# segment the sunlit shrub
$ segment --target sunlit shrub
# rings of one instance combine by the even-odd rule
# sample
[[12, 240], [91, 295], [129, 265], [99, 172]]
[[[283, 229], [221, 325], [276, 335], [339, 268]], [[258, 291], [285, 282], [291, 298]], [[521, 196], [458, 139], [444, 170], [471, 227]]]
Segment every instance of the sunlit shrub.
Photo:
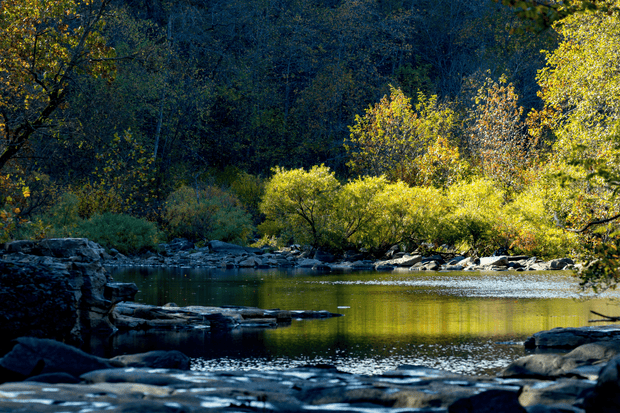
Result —
[[503, 245], [498, 245], [498, 241], [494, 239], [493, 227], [501, 220], [501, 212], [505, 195], [503, 190], [491, 180], [485, 179], [476, 179], [470, 182], [460, 182], [450, 187], [447, 194], [448, 201], [451, 206], [451, 213], [449, 218], [453, 224], [460, 248], [469, 248], [484, 255]]
[[315, 166], [307, 172], [303, 169], [286, 170], [278, 167], [274, 169], [274, 175], [266, 184], [264, 197], [260, 205], [260, 209], [267, 219], [273, 221], [275, 225], [285, 229], [290, 232], [297, 242], [319, 246], [328, 246], [333, 235], [333, 217], [334, 205], [340, 186], [333, 173], [326, 166]]
[[114, 248], [123, 254], [136, 253], [148, 249], [154, 249], [159, 241], [159, 232], [155, 224], [151, 222], [124, 214], [105, 213], [100, 215], [95, 215], [89, 219], [78, 224], [75, 232], [75, 236], [84, 237], [94, 241], [109, 249]]
[[560, 190], [559, 186], [549, 186], [542, 183], [529, 186], [526, 190], [516, 196], [513, 201], [505, 206], [503, 212], [504, 220], [501, 227], [497, 227], [499, 231], [505, 231], [509, 246], [515, 253], [531, 255], [545, 258], [571, 255], [577, 245], [577, 235], [562, 228], [553, 205], [549, 200], [555, 190]]
[[163, 215], [166, 231], [169, 237], [182, 237], [197, 241], [206, 241], [216, 239], [228, 242], [245, 243], [254, 230], [250, 216], [242, 207], [240, 202], [236, 196], [219, 188], [208, 186], [197, 189], [187, 186], [183, 186], [171, 194], [167, 199]]

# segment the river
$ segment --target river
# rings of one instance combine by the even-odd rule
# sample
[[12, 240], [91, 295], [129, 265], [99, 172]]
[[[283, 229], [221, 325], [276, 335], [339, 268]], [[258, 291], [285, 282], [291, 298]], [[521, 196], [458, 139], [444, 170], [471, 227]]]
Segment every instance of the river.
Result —
[[324, 320], [295, 320], [288, 326], [275, 329], [238, 329], [228, 333], [212, 333], [207, 330], [167, 332], [133, 332], [116, 334], [108, 341], [105, 356], [159, 349], [177, 349], [192, 357], [192, 370], [221, 370], [282, 369], [309, 364], [331, 364], [343, 371], [364, 374], [378, 374], [404, 364], [415, 364], [467, 374], [495, 374], [513, 360], [526, 354], [522, 342], [532, 333], [557, 327], [575, 327], [588, 325], [591, 310], [610, 315], [620, 315], [619, 292], [608, 292], [598, 297], [578, 295], [577, 280], [567, 272], [492, 272], [366, 272], [335, 274], [323, 274], [297, 270], [225, 270], [122, 268], [111, 271], [115, 281], [136, 283], [140, 291], [136, 296], [136, 302], [157, 305], [173, 302], [180, 306], [196, 305], [211, 306], [233, 305], [292, 310], [328, 310], [345, 316]]

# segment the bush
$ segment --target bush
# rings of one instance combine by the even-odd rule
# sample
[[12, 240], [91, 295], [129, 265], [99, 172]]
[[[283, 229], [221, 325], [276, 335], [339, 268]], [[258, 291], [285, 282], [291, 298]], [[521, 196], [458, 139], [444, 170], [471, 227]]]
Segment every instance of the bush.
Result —
[[298, 243], [311, 244], [315, 247], [328, 247], [336, 236], [333, 229], [335, 204], [340, 185], [329, 168], [322, 165], [314, 166], [309, 172], [303, 169], [285, 170], [276, 166], [274, 170], [274, 175], [266, 184], [264, 197], [260, 205], [261, 212], [265, 214], [268, 220], [274, 222], [273, 226], [282, 228], [293, 236]]
[[503, 242], [496, 239], [493, 228], [501, 218], [501, 213], [505, 195], [504, 191], [492, 181], [487, 179], [477, 179], [470, 182], [459, 182], [449, 188], [447, 198], [451, 208], [451, 213], [449, 218], [453, 224], [454, 241], [461, 249], [469, 248], [483, 255], [491, 253], [500, 246], [505, 246]]
[[177, 237], [183, 237], [195, 241], [206, 241], [216, 239], [224, 241], [245, 244], [248, 238], [255, 230], [250, 216], [243, 208], [238, 198], [232, 194], [221, 189], [211, 186], [206, 186], [197, 190], [191, 187], [183, 186], [171, 194], [167, 199], [163, 214], [167, 235], [172, 238]]
[[159, 232], [155, 224], [151, 222], [124, 214], [105, 213], [100, 215], [95, 215], [89, 219], [78, 224], [74, 236], [85, 237], [90, 239], [98, 243], [107, 248], [114, 248], [123, 254], [139, 252], [148, 249], [154, 249], [159, 241]]

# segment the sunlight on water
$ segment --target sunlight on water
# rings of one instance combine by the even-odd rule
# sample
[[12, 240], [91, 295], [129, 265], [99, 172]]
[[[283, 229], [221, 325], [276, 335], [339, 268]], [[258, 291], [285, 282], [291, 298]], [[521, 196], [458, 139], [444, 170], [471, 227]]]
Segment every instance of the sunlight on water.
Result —
[[557, 327], [575, 327], [588, 325], [592, 310], [609, 315], [618, 315], [618, 292], [611, 292], [595, 298], [578, 294], [578, 281], [567, 273], [470, 273], [422, 273], [402, 272], [380, 273], [318, 274], [306, 271], [246, 270], [220, 271], [182, 269], [172, 270], [121, 270], [113, 274], [116, 281], [135, 282], [140, 290], [135, 301], [158, 305], [173, 301], [179, 305], [234, 305], [293, 310], [325, 310], [345, 315], [335, 319], [294, 321], [288, 326], [281, 326], [276, 329], [236, 329], [227, 333], [179, 331], [175, 332], [132, 332], [113, 337], [113, 352], [121, 353], [176, 348], [192, 357], [192, 368], [198, 370], [280, 370], [303, 365], [330, 364], [342, 371], [364, 374], [379, 374], [405, 364], [419, 365], [468, 374], [494, 374], [515, 359], [526, 355], [522, 342], [532, 333]]

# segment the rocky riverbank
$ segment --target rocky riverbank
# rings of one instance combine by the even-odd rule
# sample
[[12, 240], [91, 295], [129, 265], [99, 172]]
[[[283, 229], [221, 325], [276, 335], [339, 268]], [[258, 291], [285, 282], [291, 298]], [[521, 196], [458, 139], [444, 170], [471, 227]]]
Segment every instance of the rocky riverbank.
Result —
[[284, 248], [278, 251], [246, 247], [213, 240], [203, 247], [197, 247], [192, 243], [183, 239], [176, 239], [169, 243], [160, 245], [160, 253], [152, 252], [130, 257], [113, 251], [105, 256], [104, 264], [112, 266], [136, 266], [223, 269], [246, 268], [264, 269], [275, 268], [298, 268], [326, 272], [411, 270], [409, 271], [504, 271], [508, 270], [525, 271], [568, 270], [576, 267], [570, 258], [562, 258], [549, 261], [543, 261], [534, 257], [501, 255], [489, 257], [468, 257], [452, 253], [443, 253], [423, 254], [415, 252], [402, 252], [396, 247], [390, 250], [383, 259], [375, 259], [361, 252], [349, 251], [340, 258], [323, 251], [315, 251], [295, 246]]
[[108, 359], [92, 356], [72, 347], [52, 340], [25, 337], [15, 340], [13, 348], [0, 359], [0, 412], [85, 412], [100, 411], [123, 412], [280, 412], [415, 412], [484, 413], [489, 412], [567, 413], [571, 412], [604, 413], [620, 411], [620, 344], [616, 341], [594, 342], [578, 347], [566, 355], [536, 354], [515, 361], [497, 376], [472, 377], [418, 366], [402, 366], [381, 375], [369, 376], [344, 373], [331, 366], [310, 366], [282, 371], [219, 371], [207, 372], [191, 371], [189, 358], [176, 351], [159, 351]]

